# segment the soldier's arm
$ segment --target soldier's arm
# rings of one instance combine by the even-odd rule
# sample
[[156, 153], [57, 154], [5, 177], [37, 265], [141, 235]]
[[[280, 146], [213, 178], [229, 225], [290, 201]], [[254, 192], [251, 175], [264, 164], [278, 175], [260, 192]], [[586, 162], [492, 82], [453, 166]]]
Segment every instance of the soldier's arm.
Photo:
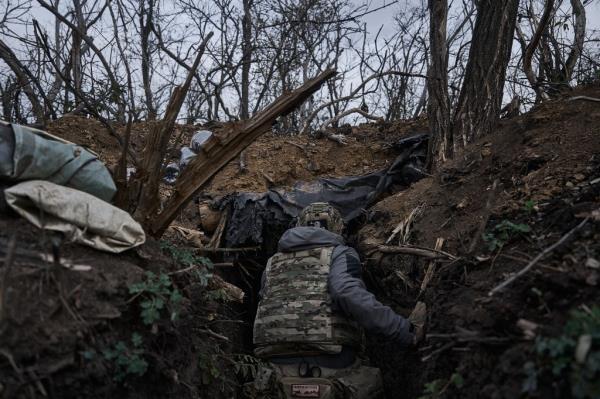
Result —
[[332, 262], [328, 283], [331, 297], [334, 304], [349, 317], [353, 319], [369, 332], [383, 335], [408, 346], [413, 342], [413, 335], [411, 331], [411, 325], [409, 321], [396, 313], [389, 307], [378, 301], [373, 294], [368, 291], [361, 276], [361, 266], [358, 254], [354, 249], [340, 245], [333, 251]]

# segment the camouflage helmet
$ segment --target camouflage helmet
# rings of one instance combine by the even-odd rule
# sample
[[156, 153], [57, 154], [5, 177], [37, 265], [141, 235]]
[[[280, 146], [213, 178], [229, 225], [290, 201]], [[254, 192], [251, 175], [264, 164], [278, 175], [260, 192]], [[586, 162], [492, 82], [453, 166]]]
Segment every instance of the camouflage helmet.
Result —
[[297, 226], [311, 226], [320, 227], [337, 234], [341, 234], [344, 227], [344, 223], [341, 214], [336, 208], [325, 202], [316, 202], [309, 205], [302, 210], [299, 216]]

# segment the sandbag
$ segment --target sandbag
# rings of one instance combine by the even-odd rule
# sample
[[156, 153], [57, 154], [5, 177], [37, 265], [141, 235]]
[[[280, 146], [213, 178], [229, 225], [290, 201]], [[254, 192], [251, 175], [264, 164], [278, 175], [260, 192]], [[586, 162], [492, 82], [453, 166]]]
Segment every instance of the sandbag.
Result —
[[14, 182], [29, 180], [45, 180], [86, 192], [106, 201], [110, 201], [116, 192], [116, 186], [106, 166], [93, 154], [81, 146], [61, 140], [42, 131], [15, 124], [10, 125], [3, 122], [0, 125], [0, 178]]
[[141, 226], [126, 212], [87, 193], [45, 181], [33, 180], [17, 184], [4, 190], [6, 202], [12, 209], [37, 227], [64, 233], [71, 240], [106, 252], [119, 253], [145, 243], [145, 234]]

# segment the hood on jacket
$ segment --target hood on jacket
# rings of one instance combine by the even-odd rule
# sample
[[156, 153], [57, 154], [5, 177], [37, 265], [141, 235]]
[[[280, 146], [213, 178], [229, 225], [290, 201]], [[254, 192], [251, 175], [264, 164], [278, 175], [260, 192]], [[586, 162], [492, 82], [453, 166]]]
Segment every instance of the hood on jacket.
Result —
[[279, 251], [284, 252], [290, 252], [308, 249], [325, 246], [333, 246], [344, 245], [344, 239], [339, 235], [331, 232], [325, 229], [316, 227], [301, 226], [299, 227], [291, 228], [284, 233], [279, 241], [278, 246]]

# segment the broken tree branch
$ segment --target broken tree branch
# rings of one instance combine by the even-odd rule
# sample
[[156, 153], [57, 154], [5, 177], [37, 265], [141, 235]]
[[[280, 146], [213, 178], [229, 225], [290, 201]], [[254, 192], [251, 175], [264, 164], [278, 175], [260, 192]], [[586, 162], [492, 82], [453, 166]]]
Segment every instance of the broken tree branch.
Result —
[[186, 205], [195, 193], [214, 175], [238, 155], [244, 149], [260, 136], [269, 130], [278, 117], [289, 113], [319, 89], [324, 82], [336, 75], [336, 70], [328, 69], [309, 81], [299, 88], [291, 92], [283, 94], [269, 106], [248, 120], [231, 125], [220, 133], [216, 133], [206, 142], [202, 152], [188, 165], [175, 185], [173, 193], [158, 216], [152, 220], [147, 230], [154, 236], [159, 236], [163, 233], [182, 207]]
[[578, 225], [572, 229], [563, 236], [556, 242], [550, 246], [546, 248], [522, 269], [500, 284], [496, 286], [496, 287], [489, 291], [488, 296], [491, 296], [505, 288], [521, 277], [534, 267], [540, 260], [553, 251], [562, 244], [570, 238], [573, 234], [579, 230], [589, 221], [589, 217], [587, 217]]
[[322, 123], [318, 131], [325, 131], [326, 127], [337, 122], [344, 117], [352, 114], [357, 113], [363, 116], [368, 119], [373, 120], [380, 122], [384, 122], [384, 118], [372, 115], [364, 111], [359, 108], [352, 108], [338, 114]]
[[430, 258], [435, 259], [443, 258], [447, 258], [451, 260], [455, 260], [459, 258], [444, 251], [410, 245], [391, 246], [379, 245], [374, 249], [377, 251], [386, 254], [396, 254], [401, 253], [408, 254]]
[[587, 96], [576, 96], [574, 97], [570, 97], [567, 101], [583, 100], [596, 102], [600, 102], [600, 98], [596, 98]]
[[[422, 282], [420, 288], [419, 297], [426, 288], [433, 277], [434, 273], [435, 273], [436, 263], [435, 259], [432, 259], [429, 264]], [[435, 250], [440, 251], [442, 247], [445, 240], [441, 237], [437, 239], [435, 245]]]
[[175, 87], [161, 123], [154, 125], [147, 138], [139, 168], [136, 174], [137, 179], [136, 184], [131, 184], [133, 192], [130, 198], [140, 198], [133, 217], [144, 224], [154, 215], [160, 203], [158, 196], [158, 191], [162, 168], [162, 164], [168, 147], [169, 138], [171, 137], [177, 117], [183, 104], [195, 73], [198, 68], [208, 42], [213, 35], [211, 31], [199, 46], [196, 58], [189, 72], [183, 85]]

